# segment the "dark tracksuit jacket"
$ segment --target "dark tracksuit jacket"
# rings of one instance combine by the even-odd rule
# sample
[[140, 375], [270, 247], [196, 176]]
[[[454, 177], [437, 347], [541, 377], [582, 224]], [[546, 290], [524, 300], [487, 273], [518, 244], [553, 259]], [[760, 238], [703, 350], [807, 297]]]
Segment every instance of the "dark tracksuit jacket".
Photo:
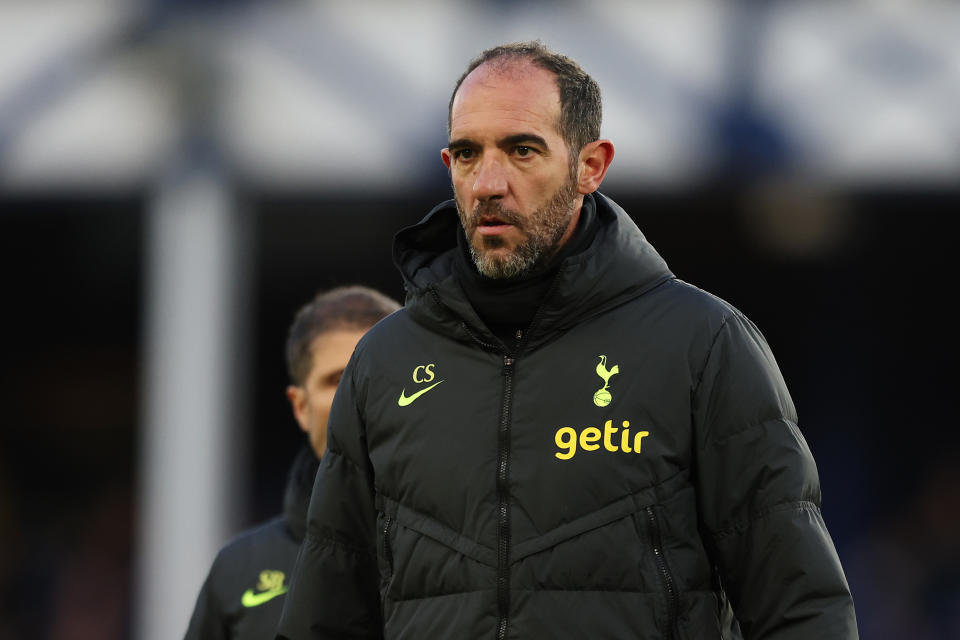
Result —
[[273, 638], [289, 585], [289, 580], [305, 530], [306, 513], [314, 478], [319, 462], [310, 446], [305, 446], [298, 454], [289, 473], [284, 499], [284, 511], [282, 515], [240, 534], [219, 552], [202, 587], [185, 636], [186, 640], [260, 640]]
[[596, 233], [584, 250], [565, 257], [531, 324], [515, 344], [505, 344], [484, 326], [454, 275], [459, 221], [452, 201], [436, 207], [421, 223], [398, 233], [393, 254], [408, 287], [406, 307], [381, 321], [360, 341], [334, 399], [328, 443], [312, 495], [308, 523], [279, 629], [280, 638], [496, 639], [849, 639], [858, 637], [851, 595], [833, 544], [821, 517], [819, 477], [776, 362], [759, 330], [731, 305], [675, 277], [625, 212], [605, 196], [593, 194], [584, 201], [596, 213]]

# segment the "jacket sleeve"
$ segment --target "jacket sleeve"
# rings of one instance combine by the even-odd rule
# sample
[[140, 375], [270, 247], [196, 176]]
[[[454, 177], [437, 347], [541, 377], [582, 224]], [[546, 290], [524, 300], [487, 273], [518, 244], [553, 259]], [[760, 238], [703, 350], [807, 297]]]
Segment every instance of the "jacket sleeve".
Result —
[[277, 638], [290, 640], [327, 639], [376, 639], [382, 637], [377, 568], [373, 473], [369, 462], [363, 424], [355, 403], [354, 356], [335, 395], [328, 424], [328, 446], [319, 466], [308, 511], [307, 531], [299, 551], [280, 621]]
[[185, 636], [185, 640], [228, 640], [228, 635], [225, 617], [222, 609], [215, 595], [213, 586], [214, 580], [214, 573], [218, 567], [215, 561], [199, 593]]
[[748, 319], [734, 311], [717, 331], [693, 395], [693, 411], [696, 433], [696, 473], [701, 524], [720, 580], [747, 640], [850, 640], [858, 637], [852, 598], [836, 550], [822, 518], [819, 477], [813, 457], [797, 425], [795, 409], [772, 353], [760, 332]]

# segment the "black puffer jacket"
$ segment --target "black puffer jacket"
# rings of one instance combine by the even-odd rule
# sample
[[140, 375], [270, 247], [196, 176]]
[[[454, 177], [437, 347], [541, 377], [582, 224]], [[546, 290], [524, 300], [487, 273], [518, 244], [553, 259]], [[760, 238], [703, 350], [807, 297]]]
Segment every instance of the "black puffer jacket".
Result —
[[304, 536], [310, 492], [319, 462], [311, 448], [305, 445], [298, 454], [289, 472], [285, 493], [283, 514], [261, 525], [242, 532], [220, 550], [201, 589], [184, 640], [259, 640], [272, 637], [277, 625], [300, 543]]
[[757, 328], [731, 305], [675, 278], [624, 211], [600, 194], [586, 198], [585, 206], [595, 207], [598, 229], [588, 248], [565, 259], [532, 324], [515, 347], [508, 348], [483, 326], [452, 274], [458, 219], [452, 202], [438, 207], [419, 224], [397, 234], [394, 257], [407, 283], [407, 307], [382, 321], [361, 340], [338, 391], [331, 414], [329, 444], [313, 492], [308, 525], [280, 628], [281, 637], [425, 639], [675, 639], [764, 638], [816, 640], [857, 638], [852, 601], [837, 555], [821, 516], [818, 474], [775, 360]]

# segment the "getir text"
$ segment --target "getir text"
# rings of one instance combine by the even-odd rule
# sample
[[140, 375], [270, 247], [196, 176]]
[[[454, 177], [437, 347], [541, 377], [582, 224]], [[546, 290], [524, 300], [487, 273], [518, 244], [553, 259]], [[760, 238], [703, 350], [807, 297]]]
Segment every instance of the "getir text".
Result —
[[602, 432], [600, 428], [591, 426], [583, 428], [578, 434], [576, 429], [572, 427], [563, 427], [557, 430], [555, 436], [555, 443], [560, 450], [554, 454], [558, 459], [565, 460], [573, 458], [579, 448], [585, 451], [595, 451], [601, 447], [610, 452], [641, 453], [643, 438], [650, 435], [649, 431], [643, 430], [631, 434], [629, 429], [630, 421], [622, 420], [622, 429], [613, 425], [613, 420], [606, 420]]

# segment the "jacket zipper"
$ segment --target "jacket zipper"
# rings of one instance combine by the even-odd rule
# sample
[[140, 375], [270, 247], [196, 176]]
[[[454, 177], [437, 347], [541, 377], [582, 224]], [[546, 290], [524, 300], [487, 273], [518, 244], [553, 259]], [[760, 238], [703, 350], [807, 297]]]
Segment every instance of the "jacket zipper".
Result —
[[647, 514], [653, 551], [666, 592], [668, 613], [668, 625], [667, 630], [669, 638], [676, 638], [675, 628], [678, 615], [678, 599], [674, 582], [668, 566], [665, 559], [660, 530], [653, 506], [648, 506], [645, 510]]
[[504, 392], [502, 410], [498, 436], [499, 449], [497, 471], [498, 517], [498, 571], [497, 580], [499, 621], [497, 636], [498, 640], [506, 640], [510, 600], [510, 567], [509, 563], [510, 545], [509, 465], [511, 408], [514, 358], [506, 354], [503, 359]]
[[[498, 436], [497, 489], [498, 501], [498, 563], [497, 582], [498, 619], [497, 640], [506, 640], [510, 602], [510, 567], [509, 563], [510, 541], [509, 466], [512, 392], [515, 358], [508, 352], [503, 355], [504, 394]], [[476, 334], [462, 318], [460, 324], [463, 330], [478, 344], [488, 350], [503, 352], [501, 348], [485, 341]], [[437, 305], [455, 316], [441, 299], [435, 287], [431, 286], [428, 290]], [[517, 343], [516, 353], [522, 352], [524, 333], [518, 330], [516, 334]], [[534, 326], [542, 311], [542, 304], [530, 326]], [[556, 286], [556, 277], [550, 291]], [[529, 327], [526, 336], [530, 334]]]

